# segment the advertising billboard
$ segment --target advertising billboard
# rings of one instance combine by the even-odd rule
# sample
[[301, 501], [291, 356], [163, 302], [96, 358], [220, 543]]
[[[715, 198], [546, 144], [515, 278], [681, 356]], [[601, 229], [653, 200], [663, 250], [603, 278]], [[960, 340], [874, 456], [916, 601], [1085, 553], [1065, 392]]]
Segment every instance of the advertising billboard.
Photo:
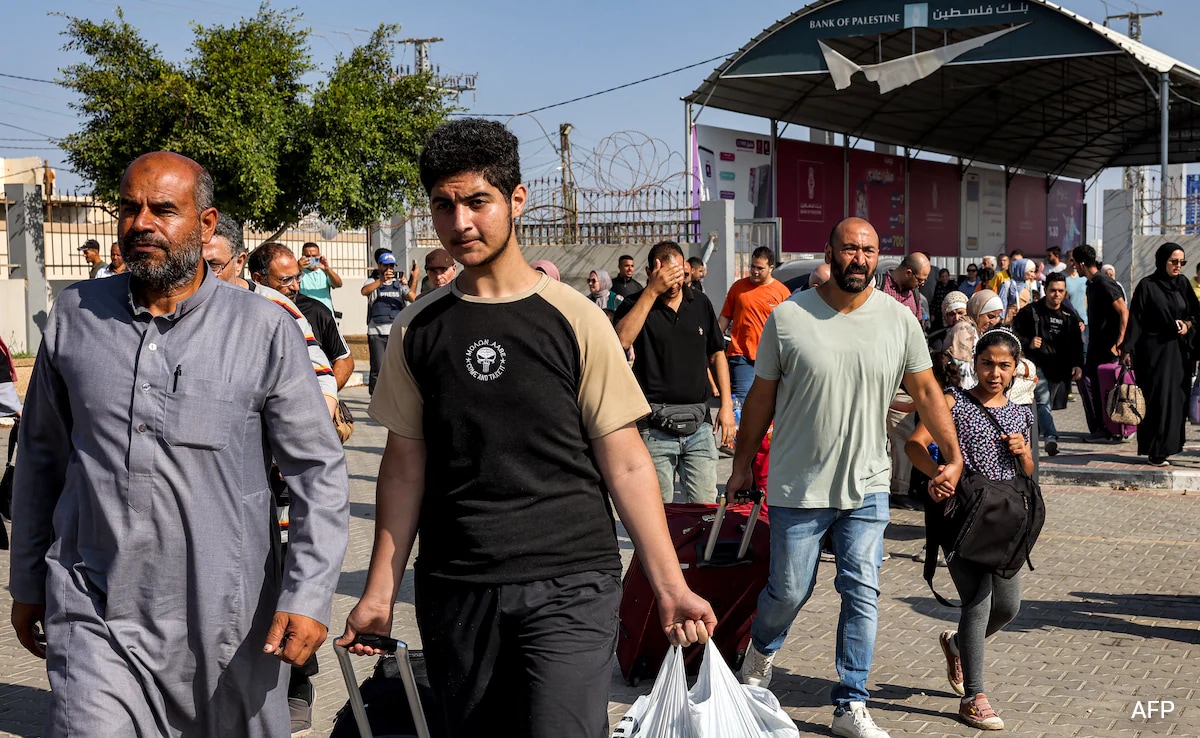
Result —
[[823, 252], [829, 232], [844, 216], [845, 195], [844, 154], [842, 148], [781, 138], [776, 158], [779, 170], [778, 197], [782, 231], [782, 246], [784, 252]]
[[725, 199], [734, 201], [735, 218], [760, 218], [771, 217], [771, 140], [769, 135], [756, 134], [697, 124], [695, 128], [697, 177], [699, 188], [699, 201]]
[[909, 250], [924, 252], [935, 257], [959, 257], [960, 221], [960, 186], [959, 169], [956, 165], [917, 159], [909, 161]]
[[1047, 208], [1047, 245], [1058, 246], [1065, 252], [1083, 243], [1083, 185], [1080, 181], [1059, 178], [1050, 186]]
[[1027, 255], [1044, 254], [1047, 246], [1047, 208], [1046, 181], [1044, 176], [1015, 175], [1008, 187], [1006, 250], [1020, 249]]
[[904, 158], [868, 151], [854, 149], [850, 151], [848, 172], [849, 204], [849, 215], [864, 218], [874, 226], [879, 236], [881, 254], [905, 254], [905, 181]]
[[1006, 177], [1003, 171], [971, 167], [965, 173], [961, 184], [962, 200], [962, 248], [960, 255], [966, 258], [998, 254], [1005, 250], [1006, 212]]

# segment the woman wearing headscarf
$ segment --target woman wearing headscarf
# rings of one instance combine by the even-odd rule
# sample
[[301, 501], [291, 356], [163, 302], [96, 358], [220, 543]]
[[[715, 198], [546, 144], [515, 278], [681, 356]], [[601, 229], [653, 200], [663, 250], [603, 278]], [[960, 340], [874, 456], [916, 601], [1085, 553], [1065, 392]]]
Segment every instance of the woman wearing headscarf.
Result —
[[958, 322], [966, 320], [966, 308], [969, 298], [962, 292], [956, 290], [947, 294], [944, 298], [941, 305], [941, 324], [945, 327], [929, 332], [928, 341], [931, 351], [939, 352], [948, 350], [951, 343], [950, 335], [953, 328]]
[[1146, 414], [1137, 431], [1138, 453], [1147, 457], [1151, 465], [1167, 466], [1169, 457], [1183, 450], [1191, 365], [1194, 355], [1193, 330], [1200, 315], [1200, 303], [1181, 271], [1186, 264], [1185, 252], [1178, 244], [1167, 242], [1155, 254], [1156, 271], [1139, 282], [1134, 293], [1122, 350], [1122, 364], [1133, 365], [1137, 384], [1146, 400]]
[[588, 297], [611, 316], [624, 297], [612, 292], [612, 280], [610, 274], [605, 270], [595, 270], [589, 273], [588, 282], [589, 293]]
[[1011, 278], [1002, 285], [998, 294], [1004, 306], [1004, 322], [1010, 323], [1020, 309], [1032, 302], [1040, 298], [1040, 284], [1036, 278], [1036, 265], [1034, 261], [1029, 259], [1014, 259], [1010, 265], [1009, 272]]
[[977, 292], [968, 299], [966, 307], [966, 319], [957, 321], [947, 338], [947, 349], [958, 363], [963, 379], [961, 386], [967, 389], [973, 387], [977, 380], [973, 369], [975, 343], [983, 332], [999, 324], [1003, 311], [1003, 305], [997, 293], [989, 289], [984, 289]]

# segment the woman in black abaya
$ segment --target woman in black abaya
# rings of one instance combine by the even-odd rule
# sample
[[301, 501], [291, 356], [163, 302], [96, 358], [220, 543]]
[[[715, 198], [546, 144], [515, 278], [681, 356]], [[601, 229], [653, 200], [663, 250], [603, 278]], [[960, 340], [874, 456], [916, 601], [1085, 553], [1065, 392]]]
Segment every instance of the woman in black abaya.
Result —
[[1200, 302], [1182, 274], [1186, 262], [1184, 250], [1176, 243], [1165, 243], [1155, 254], [1156, 271], [1138, 283], [1133, 297], [1123, 349], [1131, 357], [1137, 383], [1146, 400], [1146, 414], [1137, 431], [1139, 455], [1147, 456], [1151, 465], [1166, 466], [1169, 457], [1182, 451], [1186, 424], [1186, 410], [1190, 389], [1190, 371], [1194, 359], [1193, 340], [1195, 326], [1200, 317]]

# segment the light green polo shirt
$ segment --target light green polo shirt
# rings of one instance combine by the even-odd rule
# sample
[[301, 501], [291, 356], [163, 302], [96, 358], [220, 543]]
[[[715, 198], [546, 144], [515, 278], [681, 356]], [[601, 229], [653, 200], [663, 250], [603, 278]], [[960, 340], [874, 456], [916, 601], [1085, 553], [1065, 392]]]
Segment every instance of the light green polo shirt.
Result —
[[929, 369], [933, 365], [919, 324], [911, 311], [881, 291], [873, 289], [865, 304], [848, 314], [840, 314], [823, 301], [816, 289], [797, 293], [773, 310], [764, 328], [755, 365], [756, 376], [778, 381], [767, 503], [774, 507], [855, 509], [861, 506], [867, 494], [890, 490], [890, 463], [886, 435], [887, 409], [900, 386], [903, 375]]

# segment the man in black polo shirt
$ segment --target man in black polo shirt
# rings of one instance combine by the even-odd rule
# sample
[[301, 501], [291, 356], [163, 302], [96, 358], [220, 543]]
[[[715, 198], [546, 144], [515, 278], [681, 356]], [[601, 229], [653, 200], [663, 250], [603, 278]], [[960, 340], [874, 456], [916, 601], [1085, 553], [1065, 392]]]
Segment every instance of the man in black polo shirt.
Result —
[[[723, 337], [713, 307], [705, 295], [686, 284], [684, 255], [678, 244], [666, 240], [654, 246], [649, 255], [647, 288], [625, 300], [615, 313], [616, 329], [624, 349], [635, 348], [634, 373], [651, 407], [651, 415], [639, 422], [640, 432], [654, 462], [664, 503], [674, 500], [674, 479], [677, 472], [689, 502], [714, 502], [716, 495], [717, 434], [721, 434], [722, 445], [732, 444], [735, 426]], [[716, 428], [710, 422], [707, 402], [710, 392], [707, 370], [711, 367], [721, 399]]]

